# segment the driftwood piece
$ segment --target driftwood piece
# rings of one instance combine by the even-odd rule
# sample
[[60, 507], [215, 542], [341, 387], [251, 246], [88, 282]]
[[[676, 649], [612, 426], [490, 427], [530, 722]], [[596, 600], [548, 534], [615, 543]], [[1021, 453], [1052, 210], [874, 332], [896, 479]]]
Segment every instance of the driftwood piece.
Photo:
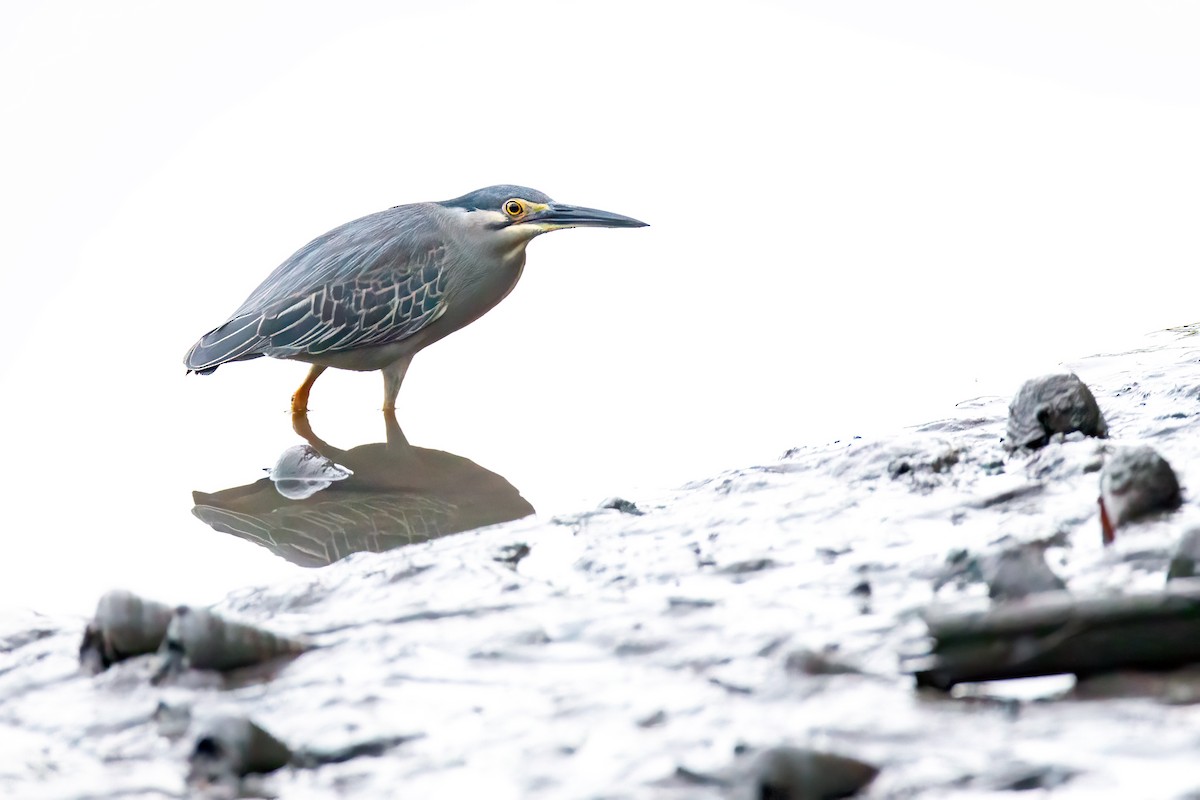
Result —
[[924, 617], [934, 644], [931, 654], [914, 673], [918, 685], [947, 690], [959, 683], [1073, 673], [1080, 677], [1117, 670], [1166, 670], [1200, 662], [1200, 580], [1177, 580], [1159, 592], [1079, 599], [1065, 593], [1046, 593], [1019, 603], [999, 605], [988, 610], [964, 612], [935, 608], [927, 609]]

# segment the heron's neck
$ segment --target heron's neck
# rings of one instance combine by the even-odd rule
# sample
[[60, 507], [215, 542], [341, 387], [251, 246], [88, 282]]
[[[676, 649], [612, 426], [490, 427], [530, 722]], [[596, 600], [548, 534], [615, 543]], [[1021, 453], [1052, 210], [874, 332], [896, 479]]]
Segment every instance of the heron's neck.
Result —
[[526, 247], [535, 236], [522, 232], [516, 232], [512, 235], [502, 237], [498, 243], [497, 251], [505, 265], [514, 267], [518, 269], [524, 264]]
[[469, 212], [453, 208], [450, 213], [461, 214], [457, 230], [467, 247], [476, 251], [489, 252], [505, 266], [519, 270], [523, 265], [525, 257], [525, 249], [530, 241], [542, 232], [529, 226], [509, 226], [496, 230], [494, 226], [500, 214], [479, 211]]

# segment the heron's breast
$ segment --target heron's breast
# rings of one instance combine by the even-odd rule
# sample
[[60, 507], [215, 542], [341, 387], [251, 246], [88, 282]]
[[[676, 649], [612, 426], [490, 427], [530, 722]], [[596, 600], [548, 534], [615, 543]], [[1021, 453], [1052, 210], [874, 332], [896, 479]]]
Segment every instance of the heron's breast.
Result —
[[496, 305], [510, 293], [520, 279], [525, 261], [525, 254], [523, 248], [519, 253], [515, 253], [496, 264], [465, 268], [451, 280], [447, 294], [447, 310], [438, 321], [451, 330], [455, 330], [473, 322]]

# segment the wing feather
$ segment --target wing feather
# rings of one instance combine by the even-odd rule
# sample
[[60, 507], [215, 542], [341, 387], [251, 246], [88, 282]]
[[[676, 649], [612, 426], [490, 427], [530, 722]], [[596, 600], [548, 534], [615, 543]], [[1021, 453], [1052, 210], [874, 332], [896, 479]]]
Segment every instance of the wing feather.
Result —
[[432, 207], [419, 205], [399, 207], [354, 221], [317, 238], [284, 262], [258, 287], [226, 323], [204, 335], [184, 358], [189, 369], [206, 373], [227, 362], [267, 355], [281, 357], [323, 354], [393, 343], [416, 333], [445, 312], [447, 254]]

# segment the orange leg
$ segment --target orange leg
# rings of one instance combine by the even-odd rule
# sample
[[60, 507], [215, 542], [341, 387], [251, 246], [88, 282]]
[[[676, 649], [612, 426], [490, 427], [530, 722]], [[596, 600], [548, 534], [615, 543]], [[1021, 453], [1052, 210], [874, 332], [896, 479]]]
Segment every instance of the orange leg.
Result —
[[319, 376], [326, 370], [325, 366], [317, 365], [313, 365], [304, 381], [292, 396], [291, 403], [291, 409], [293, 414], [305, 414], [308, 410], [307, 406], [310, 392], [313, 385]]

